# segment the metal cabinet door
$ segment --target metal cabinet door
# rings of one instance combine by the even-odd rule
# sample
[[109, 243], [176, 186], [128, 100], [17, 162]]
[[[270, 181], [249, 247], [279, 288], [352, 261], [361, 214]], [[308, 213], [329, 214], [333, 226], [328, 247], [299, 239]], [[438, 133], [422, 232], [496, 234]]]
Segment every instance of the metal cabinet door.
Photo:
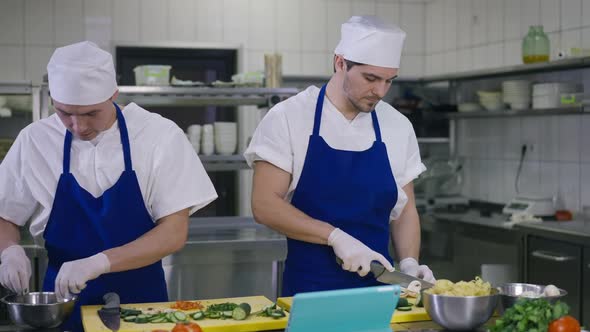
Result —
[[582, 270], [582, 247], [564, 242], [531, 236], [528, 241], [527, 256], [527, 274], [528, 278], [527, 282], [541, 285], [553, 284], [558, 287], [566, 290], [569, 294], [563, 299], [570, 307], [570, 313], [574, 316], [578, 318], [580, 317]]
[[583, 290], [583, 299], [581, 311], [583, 316], [581, 317], [584, 327], [590, 327], [590, 247], [586, 247], [584, 250], [584, 256], [583, 271], [582, 276], [584, 281], [582, 286]]

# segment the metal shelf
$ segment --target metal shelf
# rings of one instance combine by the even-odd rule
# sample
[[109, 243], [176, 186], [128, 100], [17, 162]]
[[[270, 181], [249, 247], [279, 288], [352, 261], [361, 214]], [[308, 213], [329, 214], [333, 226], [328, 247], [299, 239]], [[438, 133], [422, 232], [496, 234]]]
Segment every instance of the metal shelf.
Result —
[[240, 88], [190, 87], [176, 87], [128, 86], [120, 86], [118, 100], [124, 103], [129, 102], [135, 102], [142, 105], [151, 106], [182, 106], [217, 105], [226, 106], [253, 105], [261, 107], [271, 106], [296, 94], [300, 91], [295, 88]]
[[230, 171], [244, 169], [250, 169], [245, 159], [242, 155], [231, 155], [227, 156], [221, 155], [212, 155], [208, 156], [204, 155], [199, 155], [199, 157], [204, 166], [207, 171]]
[[423, 144], [448, 144], [450, 141], [451, 140], [447, 137], [418, 137], [417, 139], [418, 143]]
[[449, 74], [426, 76], [419, 79], [420, 83], [429, 83], [447, 81], [451, 81], [470, 80], [495, 77], [517, 75], [544, 72], [590, 67], [590, 57], [579, 57], [581, 58], [576, 58], [557, 60], [549, 62], [532, 64], [526, 64], [472, 71]]
[[562, 108], [538, 109], [516, 110], [485, 111], [457, 113], [452, 113], [448, 114], [450, 119], [471, 118], [480, 118], [503, 117], [522, 117], [537, 116], [560, 115], [585, 114], [590, 114], [589, 110], [583, 107], [560, 107]]
[[16, 95], [27, 95], [32, 94], [33, 90], [33, 85], [31, 81], [17, 81], [13, 82], [5, 81], [0, 81], [0, 95], [7, 95], [11, 94]]

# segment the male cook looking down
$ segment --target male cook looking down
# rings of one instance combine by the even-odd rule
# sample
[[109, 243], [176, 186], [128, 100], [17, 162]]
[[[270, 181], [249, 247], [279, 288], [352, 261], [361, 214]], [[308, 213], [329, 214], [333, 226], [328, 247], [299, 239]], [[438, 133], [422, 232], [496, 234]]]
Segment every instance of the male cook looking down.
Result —
[[122, 303], [157, 302], [168, 300], [161, 259], [183, 247], [187, 236], [189, 215], [214, 200], [217, 195], [209, 178], [183, 131], [171, 121], [131, 103], [122, 109], [114, 102], [118, 93], [112, 56], [90, 42], [82, 42], [56, 49], [47, 66], [49, 86], [55, 115], [31, 124], [21, 131], [0, 167], [0, 281], [3, 286], [19, 293], [28, 290], [31, 271], [30, 263], [19, 243], [19, 228], [31, 218], [30, 231], [37, 242], [44, 242], [48, 255], [48, 266], [43, 287], [44, 291], [55, 291], [59, 300], [78, 293], [77, 306], [69, 320], [62, 327], [66, 329], [81, 330], [79, 305], [101, 304], [103, 295], [108, 292], [118, 292]]
[[[419, 217], [415, 205], [412, 181], [426, 169], [421, 161], [416, 137], [410, 122], [393, 107], [382, 101], [398, 72], [405, 33], [395, 25], [387, 24], [372, 16], [354, 16], [342, 25], [340, 42], [334, 52], [334, 73], [328, 83], [320, 89], [313, 86], [272, 108], [260, 123], [245, 154], [246, 159], [254, 169], [252, 208], [256, 220], [288, 236], [288, 252], [283, 278], [283, 297], [303, 292], [371, 286], [380, 284], [369, 273], [371, 260], [379, 261], [389, 270], [393, 270], [387, 242], [392, 237], [402, 272], [434, 282], [432, 271], [427, 266], [418, 264], [420, 241]], [[343, 261], [342, 267], [337, 263], [336, 256]]]

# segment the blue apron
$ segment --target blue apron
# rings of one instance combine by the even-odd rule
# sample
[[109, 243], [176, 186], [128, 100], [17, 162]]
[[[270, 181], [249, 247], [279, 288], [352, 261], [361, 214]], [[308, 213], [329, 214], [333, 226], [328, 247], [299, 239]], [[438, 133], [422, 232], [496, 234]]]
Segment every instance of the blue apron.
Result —
[[[125, 168], [117, 182], [100, 197], [96, 198], [79, 185], [70, 170], [70, 152], [72, 140], [72, 132], [66, 131], [64, 146], [63, 171], [58, 182], [52, 209], [44, 234], [45, 244], [48, 256], [48, 266], [43, 287], [44, 291], [54, 291], [54, 282], [62, 263], [88, 257], [111, 248], [121, 246], [135, 240], [155, 227], [153, 220], [146, 209], [135, 171], [132, 166], [129, 139], [125, 120], [119, 107], [115, 104], [124, 157]], [[123, 303], [163, 302], [168, 300], [162, 263], [159, 261], [148, 266], [133, 270], [105, 274], [87, 283], [87, 287], [80, 292], [77, 304], [70, 318], [61, 326], [64, 330], [82, 331], [80, 306], [102, 304], [104, 294], [110, 292], [118, 293]]]
[[[372, 121], [376, 140], [369, 149], [362, 151], [351, 151], [337, 150], [330, 147], [319, 134], [326, 85], [321, 88], [317, 101], [313, 131], [310, 139], [302, 172], [291, 202], [297, 208], [313, 218], [327, 222], [349, 234], [391, 261], [388, 251], [390, 214], [396, 203], [398, 194], [395, 180], [388, 157], [385, 144], [382, 142], [378, 119], [375, 111], [371, 112]], [[381, 284], [370, 274], [362, 278], [356, 273], [343, 270], [337, 262], [331, 246], [310, 243], [288, 238], [288, 251], [283, 278], [283, 296], [292, 296], [297, 293], [304, 292], [373, 286]]]

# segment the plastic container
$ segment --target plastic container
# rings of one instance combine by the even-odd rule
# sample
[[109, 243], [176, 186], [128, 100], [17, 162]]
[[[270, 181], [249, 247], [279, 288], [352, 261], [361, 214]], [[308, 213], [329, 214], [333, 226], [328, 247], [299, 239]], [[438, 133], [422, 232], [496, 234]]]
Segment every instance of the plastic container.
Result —
[[147, 86], [166, 86], [170, 85], [170, 72], [171, 66], [167, 65], [142, 65], [134, 68], [134, 70], [136, 85]]

